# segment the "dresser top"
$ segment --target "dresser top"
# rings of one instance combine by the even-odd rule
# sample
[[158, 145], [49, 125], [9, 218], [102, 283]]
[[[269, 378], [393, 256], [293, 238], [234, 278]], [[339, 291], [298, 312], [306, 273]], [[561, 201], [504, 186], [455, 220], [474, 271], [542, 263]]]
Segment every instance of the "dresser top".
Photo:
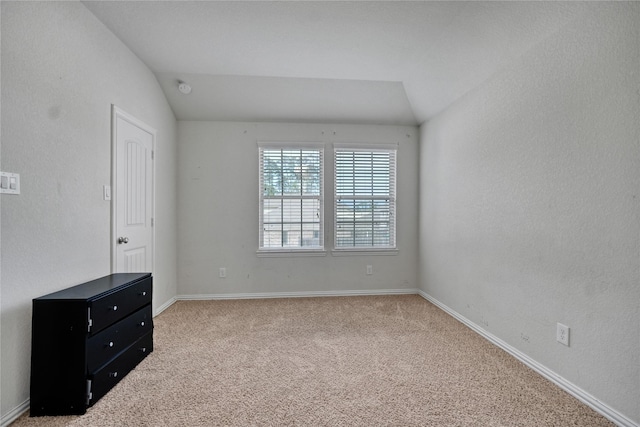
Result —
[[111, 293], [123, 286], [151, 277], [151, 273], [116, 273], [56, 292], [36, 298], [33, 300], [85, 300], [103, 296]]

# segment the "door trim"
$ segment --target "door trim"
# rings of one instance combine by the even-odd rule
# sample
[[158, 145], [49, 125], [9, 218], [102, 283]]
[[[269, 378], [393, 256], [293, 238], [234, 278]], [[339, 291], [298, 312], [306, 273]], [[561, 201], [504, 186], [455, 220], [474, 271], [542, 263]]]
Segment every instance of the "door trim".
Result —
[[121, 109], [112, 103], [111, 114], [111, 187], [112, 191], [111, 200], [111, 272], [116, 273], [117, 254], [116, 256], [117, 244], [116, 245], [117, 220], [117, 141], [117, 119], [120, 118], [149, 133], [152, 137], [152, 160], [151, 164], [152, 170], [152, 209], [151, 216], [153, 220], [152, 229], [152, 260], [151, 273], [155, 273], [156, 243], [155, 223], [156, 199], [156, 170], [155, 166], [156, 136], [157, 132], [156, 129], [139, 120]]

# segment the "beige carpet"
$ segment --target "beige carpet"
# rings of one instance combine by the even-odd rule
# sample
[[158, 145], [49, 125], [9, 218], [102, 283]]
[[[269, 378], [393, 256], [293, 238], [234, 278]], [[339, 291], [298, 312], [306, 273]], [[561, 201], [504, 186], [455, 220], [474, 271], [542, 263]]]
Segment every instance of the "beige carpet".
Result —
[[155, 319], [155, 351], [83, 416], [29, 418], [22, 416], [11, 426], [288, 426], [611, 426], [607, 420], [420, 297], [408, 296], [384, 296], [218, 301], [179, 301]]

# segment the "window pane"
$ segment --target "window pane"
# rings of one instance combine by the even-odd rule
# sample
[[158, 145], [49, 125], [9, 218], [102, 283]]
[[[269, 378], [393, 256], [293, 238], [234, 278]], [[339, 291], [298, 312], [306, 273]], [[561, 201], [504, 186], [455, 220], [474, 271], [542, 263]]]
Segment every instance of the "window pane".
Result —
[[299, 224], [284, 223], [282, 226], [283, 228], [283, 242], [282, 246], [291, 248], [292, 247], [297, 247], [301, 246], [301, 229]]
[[283, 205], [282, 223], [300, 223], [301, 221], [302, 210], [301, 203], [302, 201], [299, 199], [286, 199], [282, 201]]
[[269, 196], [282, 194], [282, 175], [281, 171], [282, 167], [282, 158], [280, 150], [265, 150], [263, 153], [262, 163], [263, 161], [263, 195]]
[[336, 217], [335, 219], [337, 224], [355, 221], [355, 200], [343, 200], [336, 201], [337, 204], [336, 209]]
[[307, 223], [315, 223], [319, 222], [320, 214], [320, 204], [319, 200], [315, 199], [303, 199], [302, 202], [302, 222]]
[[349, 247], [353, 246], [353, 227], [338, 226], [336, 233], [336, 247]]
[[302, 246], [316, 246], [316, 247], [320, 245], [320, 223], [315, 223], [313, 224], [303, 224], [302, 229]]
[[284, 148], [266, 148], [260, 147], [260, 165], [261, 241], [261, 248], [282, 248], [323, 247], [322, 233], [322, 151], [318, 149]]
[[301, 152], [302, 184], [302, 195], [319, 195], [321, 190], [321, 172], [320, 155], [317, 150], [304, 150]]
[[395, 154], [395, 150], [383, 151], [351, 151], [340, 149], [335, 151], [335, 247], [395, 247]]
[[372, 230], [370, 224], [355, 224], [354, 231], [354, 246], [358, 247], [361, 246], [372, 246], [373, 236]]
[[282, 213], [282, 200], [276, 199], [278, 200], [269, 199], [264, 201], [263, 208], [263, 223], [268, 224], [281, 223]]
[[336, 178], [336, 195], [357, 195], [361, 196], [372, 195], [385, 195], [390, 193], [391, 189], [390, 181], [391, 171], [391, 157], [390, 153], [378, 152], [352, 152], [338, 151], [336, 154], [336, 163], [335, 168]]
[[371, 223], [373, 216], [373, 201], [359, 200], [355, 203], [354, 221], [361, 223], [365, 222], [367, 223]]
[[375, 223], [373, 230], [373, 246], [380, 245], [390, 245], [390, 236], [391, 238], [389, 223]]
[[264, 247], [268, 248], [281, 247], [282, 245], [282, 224], [269, 224], [264, 226], [264, 231], [263, 235], [264, 243]]
[[283, 194], [288, 195], [297, 195], [301, 194], [301, 161], [300, 150], [282, 150], [283, 160], [282, 172], [283, 178]]

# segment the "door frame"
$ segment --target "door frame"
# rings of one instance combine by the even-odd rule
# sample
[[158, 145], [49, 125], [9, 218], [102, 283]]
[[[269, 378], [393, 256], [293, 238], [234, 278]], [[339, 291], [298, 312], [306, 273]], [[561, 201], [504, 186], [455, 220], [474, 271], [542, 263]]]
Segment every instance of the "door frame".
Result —
[[156, 176], [155, 160], [156, 144], [156, 137], [157, 131], [155, 129], [126, 112], [112, 103], [111, 115], [111, 201], [111, 273], [117, 273], [117, 259], [117, 207], [117, 147], [117, 118], [125, 120], [131, 124], [151, 134], [152, 138], [152, 159], [151, 163], [152, 173], [151, 194], [152, 200], [151, 204], [152, 232], [152, 258], [151, 273], [155, 273], [156, 244], [155, 228]]

